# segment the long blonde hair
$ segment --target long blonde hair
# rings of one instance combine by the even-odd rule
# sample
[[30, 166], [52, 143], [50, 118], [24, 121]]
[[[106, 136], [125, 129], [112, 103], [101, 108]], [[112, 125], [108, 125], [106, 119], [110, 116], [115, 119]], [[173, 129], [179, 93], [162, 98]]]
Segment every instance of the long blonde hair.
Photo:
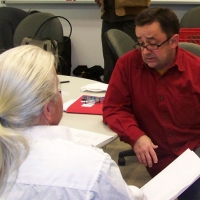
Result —
[[43, 111], [44, 106], [47, 101], [54, 98], [57, 92], [55, 75], [54, 73], [56, 65], [56, 60], [53, 54], [49, 53], [38, 47], [30, 45], [24, 45], [9, 50], [0, 55], [0, 195], [5, 188], [8, 177], [11, 172], [15, 172], [16, 176], [20, 165], [27, 156], [29, 149], [28, 141], [19, 133], [19, 130], [35, 125], [39, 124], [39, 118]]

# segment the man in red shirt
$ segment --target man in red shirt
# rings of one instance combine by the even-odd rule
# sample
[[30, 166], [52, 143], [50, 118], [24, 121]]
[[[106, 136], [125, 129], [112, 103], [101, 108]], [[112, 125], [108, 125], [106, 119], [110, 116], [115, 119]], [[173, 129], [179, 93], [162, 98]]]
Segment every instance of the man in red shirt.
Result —
[[[200, 145], [200, 59], [192, 54], [178, 47], [179, 35], [179, 20], [172, 10], [165, 8], [150, 8], [141, 12], [136, 18], [136, 34], [138, 41], [136, 49], [121, 57], [117, 62], [110, 80], [103, 107], [103, 120], [111, 129], [117, 133], [122, 141], [130, 144], [136, 155], [140, 163], [143, 163], [152, 177], [156, 175], [188, 148], [195, 151]], [[200, 180], [197, 180], [194, 184], [179, 197], [179, 200], [200, 200]]]

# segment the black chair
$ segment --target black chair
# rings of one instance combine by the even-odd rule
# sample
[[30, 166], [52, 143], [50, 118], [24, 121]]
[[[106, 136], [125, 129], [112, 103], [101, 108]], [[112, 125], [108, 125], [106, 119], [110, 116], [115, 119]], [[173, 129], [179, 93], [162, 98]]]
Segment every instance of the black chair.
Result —
[[15, 30], [18, 25], [22, 20], [28, 16], [28, 13], [20, 9], [11, 7], [0, 7], [0, 50], [3, 51], [13, 48], [13, 38]]
[[[14, 34], [13, 41], [14, 46], [18, 46], [22, 44], [23, 39], [26, 37], [31, 38], [35, 38], [41, 40], [49, 39], [57, 41], [58, 45], [58, 50], [59, 62], [57, 72], [58, 74], [69, 75], [71, 74], [71, 44], [70, 35], [69, 37], [63, 36], [63, 28], [60, 20], [54, 15], [50, 13], [42, 12], [37, 12], [28, 16], [20, 22], [16, 29]], [[70, 28], [70, 30], [72, 30], [71, 25], [69, 22]], [[71, 36], [71, 31], [70, 34]]]
[[199, 57], [200, 57], [200, 45], [192, 43], [186, 42], [179, 42], [179, 46], [184, 49], [190, 52]]
[[[107, 42], [113, 54], [113, 56], [116, 60], [124, 54], [134, 49], [135, 41], [127, 34], [122, 31], [116, 29], [112, 29], [108, 31], [105, 34]], [[118, 165], [120, 166], [124, 166], [126, 162], [125, 159], [125, 157], [130, 156], [135, 156], [135, 154], [133, 150], [131, 149], [129, 150], [123, 151], [119, 153], [118, 160]]]
[[198, 7], [195, 7], [187, 11], [183, 16], [180, 22], [180, 27], [183, 28], [200, 28], [200, 6], [196, 6]]
[[42, 39], [50, 38], [55, 40], [59, 42], [63, 42], [63, 31], [62, 26], [58, 18], [55, 18], [47, 22], [41, 27], [39, 31], [38, 31], [39, 28], [45, 21], [54, 16], [53, 14], [49, 13], [38, 12], [30, 15], [20, 22], [15, 31], [13, 40], [14, 46], [18, 46], [21, 45], [22, 41], [25, 37], [30, 37], [34, 38], [35, 36], [35, 34], [37, 38]]
[[127, 34], [120, 30], [116, 29], [111, 29], [105, 33], [105, 36], [108, 44], [111, 50], [113, 55], [116, 60], [124, 54], [128, 52], [129, 51], [133, 50], [135, 43], [135, 41]]

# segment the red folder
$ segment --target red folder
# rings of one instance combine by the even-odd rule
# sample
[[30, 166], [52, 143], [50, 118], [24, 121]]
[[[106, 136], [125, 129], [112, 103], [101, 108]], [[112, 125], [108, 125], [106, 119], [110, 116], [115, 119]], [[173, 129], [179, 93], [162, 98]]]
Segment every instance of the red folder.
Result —
[[69, 113], [85, 114], [91, 114], [102, 115], [102, 109], [103, 103], [96, 103], [91, 106], [92, 107], [87, 107], [81, 106], [86, 103], [82, 102], [81, 103], [83, 95], [82, 96], [78, 99], [72, 104], [67, 108], [66, 112]]

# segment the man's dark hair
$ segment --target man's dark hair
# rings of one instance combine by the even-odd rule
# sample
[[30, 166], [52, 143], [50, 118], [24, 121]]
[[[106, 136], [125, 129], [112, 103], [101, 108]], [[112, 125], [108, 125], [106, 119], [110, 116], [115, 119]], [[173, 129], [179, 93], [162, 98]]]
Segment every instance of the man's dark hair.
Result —
[[144, 10], [139, 13], [135, 20], [136, 27], [137, 26], [142, 26], [153, 23], [154, 22], [158, 22], [163, 32], [166, 33], [167, 37], [173, 36], [174, 34], [178, 34], [179, 32], [180, 27], [179, 20], [177, 17], [177, 16], [171, 9], [167, 8], [162, 8], [156, 7], [158, 8], [149, 8]]

